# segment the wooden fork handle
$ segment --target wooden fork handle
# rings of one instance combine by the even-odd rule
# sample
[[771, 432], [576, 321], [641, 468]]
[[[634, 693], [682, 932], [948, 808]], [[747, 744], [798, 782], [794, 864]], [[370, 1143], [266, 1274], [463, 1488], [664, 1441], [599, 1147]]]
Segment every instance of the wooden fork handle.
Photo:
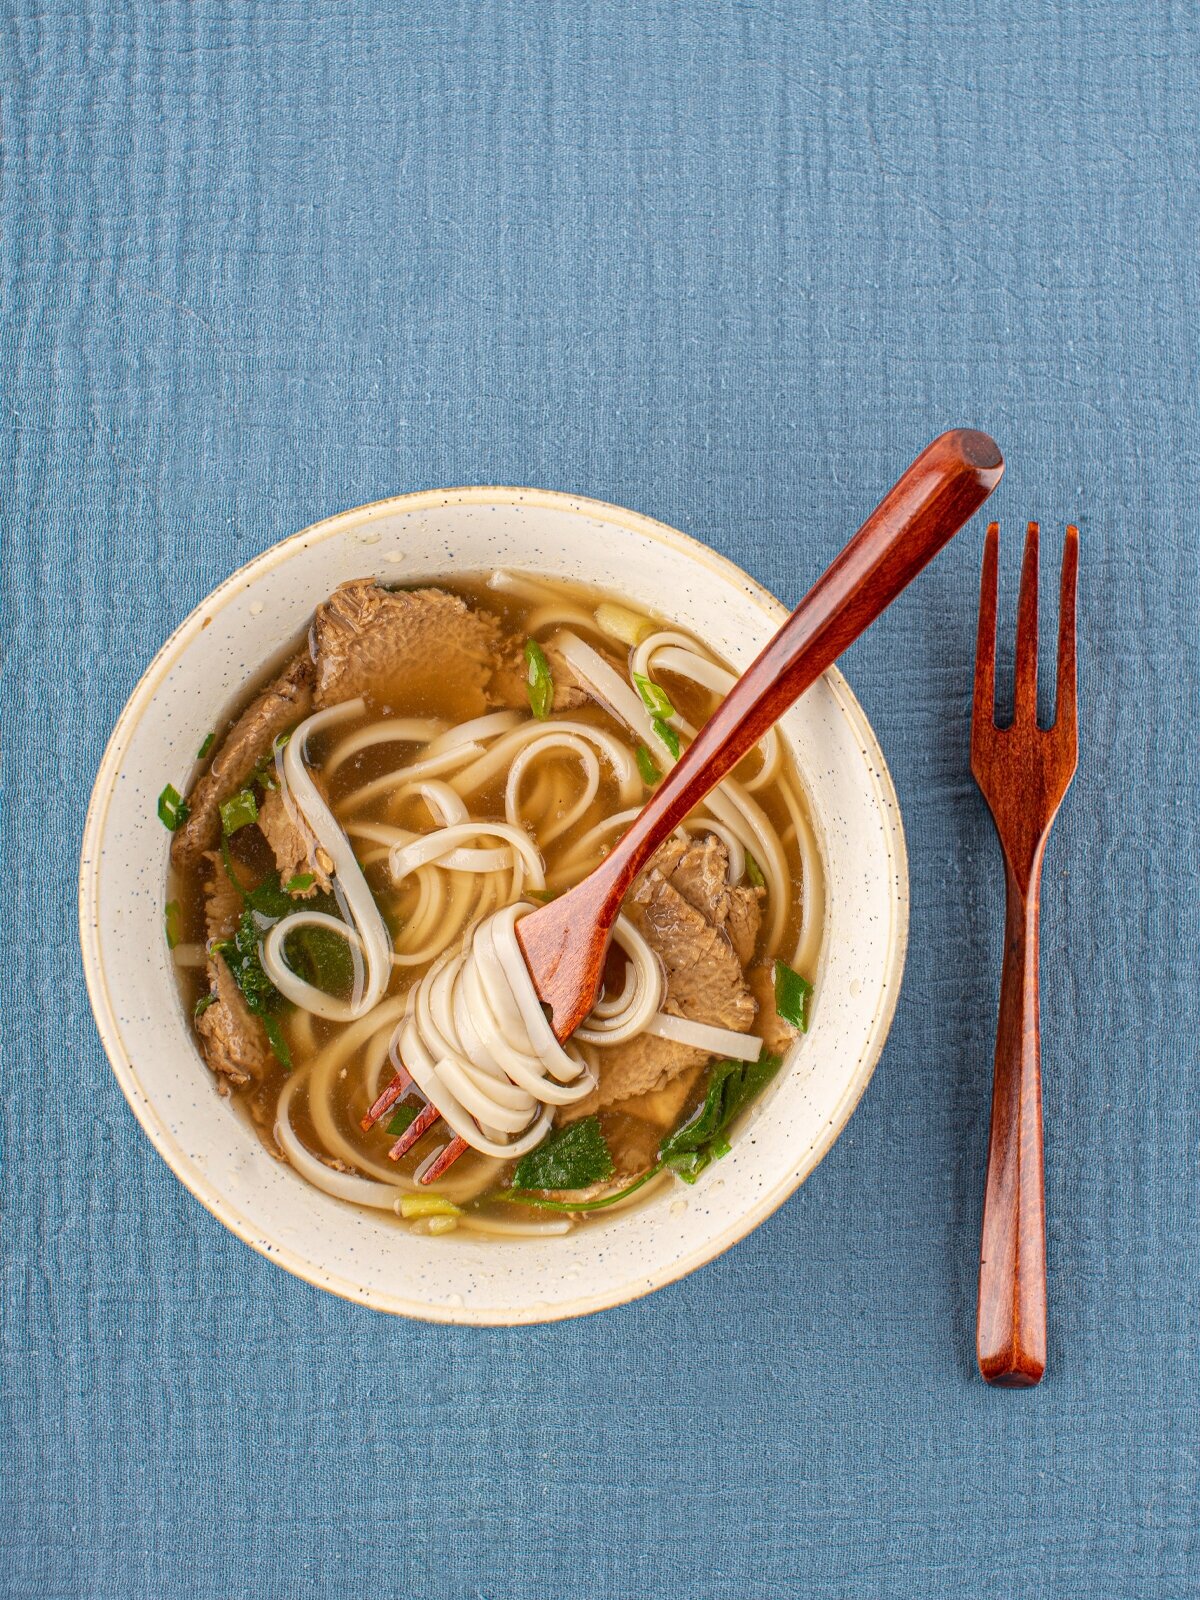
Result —
[[1037, 859], [1026, 889], [1008, 868], [1005, 939], [994, 1068], [993, 1102], [984, 1201], [978, 1305], [977, 1354], [981, 1373], [989, 1383], [1009, 1387], [1031, 1386], [1040, 1380], [1046, 1364], [1047, 1310], [1044, 1185], [1038, 989], [1038, 938], [1041, 859]]
[[614, 911], [635, 877], [672, 829], [734, 768], [787, 709], [882, 612], [987, 499], [1001, 478], [1004, 462], [996, 443], [986, 433], [962, 429], [941, 434], [917, 457], [748, 670], [742, 675], [608, 857], [604, 869], [610, 910]]

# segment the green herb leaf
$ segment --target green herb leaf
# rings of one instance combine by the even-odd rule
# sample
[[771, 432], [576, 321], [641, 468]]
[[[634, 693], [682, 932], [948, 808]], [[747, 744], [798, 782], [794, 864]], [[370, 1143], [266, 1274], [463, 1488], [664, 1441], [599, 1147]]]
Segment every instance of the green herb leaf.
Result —
[[202, 760], [209, 754], [215, 742], [216, 738], [215, 732], [209, 732], [202, 743], [197, 753], [197, 759]]
[[543, 720], [548, 718], [553, 707], [554, 689], [553, 679], [547, 659], [540, 645], [534, 639], [527, 639], [524, 649], [526, 665], [526, 690], [532, 712], [536, 718]]
[[775, 961], [775, 998], [777, 1012], [783, 1019], [802, 1032], [807, 1032], [809, 1000], [813, 992], [813, 985], [780, 959]]
[[165, 909], [165, 930], [168, 949], [174, 950], [181, 940], [183, 933], [183, 920], [182, 907], [178, 901], [172, 900], [167, 903]]
[[746, 874], [751, 885], [756, 888], [766, 888], [766, 881], [761, 869], [751, 853], [747, 850], [745, 857]]
[[185, 822], [189, 814], [189, 808], [173, 785], [168, 783], [160, 794], [157, 803], [157, 814], [159, 818], [170, 831], [175, 831]]
[[[350, 946], [346, 939], [331, 929], [319, 926], [302, 926], [289, 933], [284, 943], [284, 953], [287, 963], [297, 974], [315, 987], [336, 998], [348, 999], [353, 991], [354, 979], [354, 960]], [[336, 904], [331, 914], [336, 914]]]
[[254, 889], [243, 892], [247, 905], [264, 917], [275, 921], [280, 919], [294, 910], [290, 896], [281, 888], [278, 872], [272, 872]]
[[211, 992], [203, 995], [197, 1000], [193, 1012], [193, 1018], [198, 1019], [211, 1005], [215, 1003], [217, 998], [216, 994]]
[[601, 1131], [598, 1118], [593, 1114], [548, 1135], [544, 1141], [520, 1160], [513, 1174], [513, 1187], [523, 1190], [562, 1190], [583, 1189], [611, 1177], [615, 1169], [611, 1153]]
[[680, 752], [680, 744], [677, 732], [661, 717], [655, 716], [652, 720], [652, 727], [657, 735], [670, 752], [673, 758], [677, 760]]
[[416, 1103], [409, 1101], [401, 1101], [396, 1107], [386, 1125], [385, 1131], [388, 1135], [399, 1136], [407, 1130], [420, 1113], [420, 1108]]
[[226, 836], [236, 833], [240, 828], [256, 822], [258, 818], [258, 807], [253, 791], [249, 789], [244, 789], [231, 797], [219, 806], [223, 831]]
[[314, 885], [315, 878], [313, 873], [301, 873], [292, 877], [284, 887], [284, 892], [290, 896], [304, 893]]
[[660, 780], [661, 773], [650, 752], [645, 745], [638, 745], [636, 752], [636, 759], [639, 771], [646, 786], [652, 786]]
[[273, 1051], [284, 1067], [290, 1070], [291, 1060], [289, 1050], [276, 1017], [288, 1004], [263, 971], [259, 954], [259, 942], [262, 930], [256, 912], [248, 905], [240, 919], [233, 938], [211, 945], [211, 954], [220, 956], [226, 963], [250, 1011], [261, 1020]]
[[664, 691], [645, 676], [636, 672], [632, 674], [634, 684], [646, 708], [653, 717], [665, 719], [675, 715], [675, 709]]
[[548, 889], [530, 889], [526, 891], [529, 897], [536, 899], [544, 903], [549, 903], [557, 897], [560, 891]]
[[261, 1020], [273, 1052], [285, 1070], [290, 1072], [292, 1065], [290, 1051], [280, 1025], [276, 1017], [269, 1013], [262, 1015]]
[[692, 1184], [710, 1162], [727, 1154], [731, 1148], [725, 1133], [737, 1116], [775, 1074], [780, 1066], [780, 1059], [763, 1051], [756, 1063], [729, 1061], [718, 1062], [711, 1068], [704, 1102], [692, 1118], [665, 1138], [660, 1146], [660, 1161], [687, 1182]]

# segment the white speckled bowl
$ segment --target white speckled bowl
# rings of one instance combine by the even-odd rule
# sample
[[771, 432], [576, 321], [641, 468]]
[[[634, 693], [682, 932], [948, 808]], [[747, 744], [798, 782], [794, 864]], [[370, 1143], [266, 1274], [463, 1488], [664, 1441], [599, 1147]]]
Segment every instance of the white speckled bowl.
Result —
[[617, 507], [538, 490], [471, 488], [413, 494], [353, 510], [321, 522], [270, 549], [222, 584], [167, 641], [141, 680], [118, 721], [99, 770], [86, 823], [80, 877], [81, 940], [88, 988], [98, 1028], [122, 1090], [154, 1146], [192, 1193], [242, 1240], [313, 1284], [373, 1307], [437, 1321], [477, 1324], [533, 1323], [588, 1313], [633, 1299], [694, 1270], [736, 1242], [786, 1200], [828, 1151], [864, 1091], [884, 1042], [896, 1004], [907, 938], [907, 865], [897, 801], [874, 734], [841, 674], [831, 670], [781, 723], [806, 786], [827, 873], [826, 923], [811, 1025], [725, 1159], [707, 1170], [693, 1189], [671, 1188], [643, 1206], [567, 1236], [534, 1241], [415, 1237], [379, 1213], [358, 1210], [325, 1196], [271, 1157], [215, 1087], [198, 1054], [176, 987], [162, 931], [168, 836], [155, 815], [157, 795], [168, 780], [182, 788], [201, 740], [252, 672], [302, 630], [316, 604], [344, 579], [372, 573], [396, 583], [505, 566], [604, 585], [686, 625], [734, 665], [746, 666], [786, 616], [785, 608], [725, 558], [665, 525]]

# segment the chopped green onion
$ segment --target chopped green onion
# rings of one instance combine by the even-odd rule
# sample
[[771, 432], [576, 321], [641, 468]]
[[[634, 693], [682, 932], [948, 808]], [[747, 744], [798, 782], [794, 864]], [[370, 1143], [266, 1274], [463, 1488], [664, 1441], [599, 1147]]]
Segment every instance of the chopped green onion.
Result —
[[525, 643], [524, 652], [527, 665], [526, 678], [526, 690], [533, 716], [541, 720], [548, 719], [553, 706], [554, 692], [553, 679], [547, 659], [539, 644], [532, 638]]
[[777, 1011], [781, 1018], [802, 1032], [806, 1032], [808, 1024], [808, 1004], [813, 991], [812, 984], [778, 958], [775, 962], [775, 998]]
[[231, 797], [219, 806], [224, 834], [228, 836], [233, 834], [243, 827], [256, 822], [258, 818], [258, 806], [252, 790], [244, 789]]
[[745, 851], [745, 862], [746, 874], [752, 886], [756, 888], [766, 888], [765, 878], [756, 860], [750, 852]]
[[555, 899], [560, 891], [549, 889], [529, 889], [527, 892], [529, 896], [545, 903], [548, 903]]
[[402, 1101], [396, 1108], [386, 1125], [385, 1132], [389, 1135], [397, 1136], [405, 1132], [418, 1117], [420, 1109], [414, 1102]]
[[426, 1217], [456, 1217], [462, 1215], [461, 1208], [449, 1200], [436, 1194], [404, 1194], [399, 1201], [400, 1215], [407, 1219]]
[[675, 709], [665, 692], [644, 675], [634, 672], [631, 676], [646, 709], [655, 717], [668, 718], [675, 715]]
[[294, 876], [284, 886], [285, 892], [289, 895], [302, 894], [312, 887], [315, 881], [314, 873], [302, 873]]
[[197, 753], [197, 759], [202, 760], [208, 755], [214, 744], [216, 739], [216, 732], [209, 732], [203, 741]]
[[709, 1143], [709, 1152], [713, 1159], [720, 1159], [730, 1153], [732, 1146], [724, 1136], [718, 1136]]
[[183, 931], [183, 920], [181, 904], [177, 901], [173, 900], [167, 903], [165, 909], [165, 930], [168, 949], [173, 950], [181, 942]]
[[217, 998], [216, 994], [210, 992], [203, 995], [196, 1002], [193, 1013], [193, 1018], [198, 1019], [215, 1002]]
[[173, 785], [167, 784], [159, 796], [157, 803], [157, 814], [159, 818], [169, 830], [175, 831], [185, 822], [189, 813], [189, 808]]
[[636, 752], [636, 759], [638, 768], [644, 782], [648, 786], [652, 786], [658, 782], [661, 777], [661, 773], [650, 752], [645, 745], [638, 745]]
[[656, 716], [651, 719], [654, 731], [670, 752], [673, 758], [677, 760], [680, 752], [680, 745], [678, 736], [675, 730], [660, 716]]

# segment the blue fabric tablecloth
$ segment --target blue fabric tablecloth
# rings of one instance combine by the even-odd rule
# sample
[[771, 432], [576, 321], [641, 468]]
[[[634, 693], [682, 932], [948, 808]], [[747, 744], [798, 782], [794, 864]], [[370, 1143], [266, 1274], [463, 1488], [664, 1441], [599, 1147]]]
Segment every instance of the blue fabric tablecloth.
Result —
[[[4, 1002], [0, 1593], [39, 1600], [423, 1595], [429, 1600], [781, 1600], [785, 1597], [1191, 1597], [1200, 1593], [1197, 943], [1198, 79], [1200, 12], [1117, 0], [873, 0], [556, 0], [5, 0], [3, 202]], [[912, 943], [903, 999], [875, 1081], [842, 1140], [800, 1194], [728, 1256], [642, 1303], [574, 1324], [521, 1331], [435, 1330], [351, 1307], [293, 1280], [230, 1237], [180, 1187], [137, 1129], [102, 1055], [84, 997], [74, 921], [75, 862], [89, 782], [120, 706], [165, 634], [234, 566], [319, 515], [413, 487], [495, 481], [560, 487], [631, 505], [698, 534], [794, 601], [913, 453], [944, 425], [993, 431], [1010, 463], [994, 508], [1005, 524], [1008, 615], [1024, 519], [1043, 519], [1048, 577], [1065, 520], [1082, 526], [1083, 766], [1051, 843], [1044, 899], [1044, 1028], [1052, 1327], [1049, 1375], [1036, 1393], [990, 1392], [973, 1369], [974, 1295], [1002, 905], [997, 849], [966, 763], [979, 531], [963, 536], [845, 661], [896, 775], [912, 853]]]

